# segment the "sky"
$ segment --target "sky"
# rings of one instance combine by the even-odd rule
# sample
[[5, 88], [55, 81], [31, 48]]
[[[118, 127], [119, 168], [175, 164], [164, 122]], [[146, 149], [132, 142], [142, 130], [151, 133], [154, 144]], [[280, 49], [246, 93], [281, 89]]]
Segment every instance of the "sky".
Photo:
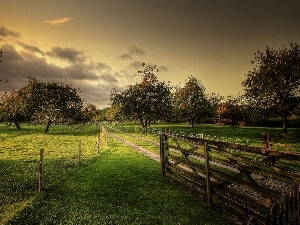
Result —
[[213, 92], [225, 96], [243, 93], [242, 82], [245, 78], [244, 74], [253, 69], [251, 62], [258, 50], [263, 51], [269, 46], [277, 49], [295, 43], [300, 43], [300, 0], [132, 0], [8, 0], [0, 0], [0, 49], [3, 53], [0, 64], [0, 80], [7, 80], [8, 82], [0, 82], [0, 96], [5, 92], [18, 89], [26, 84], [29, 76], [45, 81], [63, 82], [79, 89], [84, 102], [95, 104], [101, 109], [108, 106], [111, 90], [116, 89], [122, 91], [140, 80], [140, 76], [135, 76], [143, 63], [147, 65], [157, 65], [158, 70], [156, 74], [159, 80], [168, 82], [172, 85], [183, 85], [191, 74], [202, 82], [208, 94]]

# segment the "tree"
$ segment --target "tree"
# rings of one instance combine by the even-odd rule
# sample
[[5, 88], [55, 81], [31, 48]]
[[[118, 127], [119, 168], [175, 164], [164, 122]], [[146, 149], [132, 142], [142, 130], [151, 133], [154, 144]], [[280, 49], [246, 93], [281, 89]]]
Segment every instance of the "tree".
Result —
[[171, 108], [171, 88], [167, 83], [159, 81], [154, 73], [156, 70], [156, 66], [145, 66], [145, 64], [142, 64], [143, 70], [137, 72], [142, 73], [142, 81], [134, 85], [130, 85], [124, 92], [120, 92], [115, 90], [111, 93], [111, 105], [116, 108], [120, 109], [120, 113], [124, 116], [140, 121], [143, 128], [146, 128], [151, 120], [165, 119], [170, 114]]
[[119, 118], [121, 110], [115, 105], [108, 107], [106, 111], [105, 112], [105, 116], [106, 120], [110, 122], [117, 121]]
[[0, 110], [2, 111], [2, 117], [6, 118], [10, 123], [14, 123], [17, 129], [21, 129], [20, 125], [19, 124], [20, 120], [24, 119], [25, 116], [26, 118], [25, 109], [26, 99], [22, 90], [17, 91], [13, 90], [10, 94], [6, 94], [2, 97], [1, 98]]
[[47, 119], [47, 125], [45, 131], [47, 133], [52, 122], [56, 120], [64, 120], [69, 122], [76, 121], [80, 120], [81, 116], [83, 102], [78, 94], [78, 90], [74, 88], [67, 84], [61, 83], [51, 82], [47, 82], [49, 83], [45, 83], [43, 91], [40, 94], [40, 99], [39, 110], [35, 111], [35, 117], [38, 119]]
[[265, 54], [257, 50], [254, 61], [251, 63], [255, 65], [252, 71], [249, 71], [246, 75], [246, 80], [242, 82], [245, 92], [245, 96], [250, 106], [270, 111], [274, 117], [281, 117], [283, 122], [282, 130], [283, 134], [287, 134], [288, 122], [288, 117], [299, 107], [300, 101], [299, 95], [300, 87], [299, 89], [300, 79], [300, 46], [297, 44], [291, 44], [289, 49], [285, 47], [276, 50], [267, 46]]
[[205, 89], [202, 83], [193, 76], [189, 76], [183, 88], [177, 87], [173, 97], [173, 104], [175, 112], [182, 120], [186, 120], [190, 122], [193, 128], [195, 122], [200, 119], [206, 118], [210, 115], [212, 107], [205, 92]]
[[230, 124], [231, 127], [239, 127], [240, 123], [240, 122], [245, 121], [246, 113], [246, 108], [245, 104], [242, 104], [242, 102], [241, 97], [236, 97], [228, 96], [226, 100], [222, 103], [219, 105], [218, 112], [219, 119], [220, 121], [225, 123], [226, 124]]
[[98, 110], [96, 106], [90, 103], [85, 103], [83, 106], [82, 112], [83, 114], [83, 118], [84, 116], [83, 120], [87, 122], [94, 122], [97, 118], [98, 114]]
[[3, 97], [1, 107], [6, 113], [9, 119], [14, 122], [17, 128], [20, 129], [19, 122], [20, 118], [24, 117], [39, 122], [47, 121], [47, 125], [45, 131], [47, 133], [52, 122], [56, 120], [71, 120], [75, 121], [81, 119], [82, 101], [78, 94], [77, 89], [73, 88], [69, 85], [62, 83], [51, 82], [45, 83], [32, 77], [29, 77], [28, 83], [23, 87], [17, 91], [12, 91], [10, 94]]

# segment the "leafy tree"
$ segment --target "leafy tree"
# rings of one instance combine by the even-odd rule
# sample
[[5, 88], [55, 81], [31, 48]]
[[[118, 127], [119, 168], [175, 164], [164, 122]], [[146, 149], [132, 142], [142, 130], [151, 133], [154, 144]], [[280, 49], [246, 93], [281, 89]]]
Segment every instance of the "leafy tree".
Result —
[[106, 119], [106, 114], [110, 107], [106, 107], [98, 111], [98, 113], [97, 120], [100, 121], [108, 121], [107, 117]]
[[126, 117], [129, 117], [140, 122], [143, 128], [146, 128], [150, 121], [153, 120], [165, 119], [170, 115], [171, 109], [171, 88], [167, 83], [159, 81], [154, 73], [156, 70], [156, 66], [145, 66], [145, 64], [142, 64], [143, 70], [137, 72], [142, 73], [141, 82], [134, 85], [130, 85], [124, 92], [120, 92], [115, 90], [111, 93], [111, 105], [114, 107], [119, 108], [122, 115]]
[[17, 91], [13, 90], [11, 93], [4, 95], [1, 99], [0, 109], [2, 113], [2, 117], [7, 119], [10, 123], [14, 123], [17, 129], [21, 129], [20, 125], [19, 124], [20, 120], [24, 119], [25, 115], [25, 105], [26, 99], [22, 90]]
[[10, 94], [3, 97], [1, 107], [6, 113], [9, 119], [13, 121], [18, 129], [20, 129], [19, 120], [23, 117], [32, 119], [38, 122], [48, 121], [45, 131], [47, 133], [52, 122], [56, 120], [62, 120], [75, 121], [81, 119], [82, 101], [80, 97], [79, 97], [77, 89], [73, 88], [69, 85], [61, 83], [51, 82], [45, 83], [32, 77], [29, 77], [28, 83], [23, 87], [17, 91], [12, 91]]
[[283, 122], [283, 134], [287, 134], [288, 122], [288, 117], [299, 107], [300, 101], [299, 95], [300, 87], [299, 89], [300, 79], [300, 46], [297, 44], [291, 44], [289, 49], [285, 47], [276, 50], [267, 46], [265, 54], [257, 50], [254, 61], [251, 63], [255, 65], [252, 71], [249, 71], [246, 75], [246, 80], [242, 82], [245, 92], [245, 96], [250, 106], [258, 108], [262, 108], [271, 112], [272, 112], [273, 117], [281, 117]]
[[120, 113], [121, 112], [120, 108], [115, 105], [108, 107], [106, 111], [105, 112], [105, 116], [106, 120], [110, 122], [117, 121], [119, 119]]
[[207, 107], [208, 110], [206, 116], [215, 122], [218, 118], [218, 110], [220, 103], [220, 102], [225, 98], [217, 93], [212, 93], [207, 95], [208, 104]]
[[47, 125], [44, 133], [47, 133], [52, 122], [56, 120], [62, 119], [66, 120], [70, 122], [73, 121], [77, 121], [81, 119], [82, 106], [83, 104], [77, 89], [73, 88], [69, 85], [63, 83], [49, 82], [45, 83], [45, 87], [42, 94], [40, 103], [39, 108], [35, 115], [37, 119], [45, 119], [45, 117], [47, 121]]
[[83, 112], [84, 121], [88, 122], [92, 122], [96, 120], [97, 119], [98, 111], [97, 107], [94, 105], [90, 103], [86, 103], [83, 105], [82, 114]]
[[175, 112], [182, 120], [186, 120], [190, 122], [193, 128], [195, 122], [200, 119], [207, 118], [209, 114], [211, 114], [212, 105], [210, 103], [206, 94], [205, 93], [205, 89], [202, 83], [193, 76], [189, 76], [183, 88], [177, 87], [175, 92], [173, 96], [173, 104]]
[[228, 96], [226, 100], [222, 103], [219, 105], [218, 112], [219, 119], [220, 121], [225, 123], [226, 124], [230, 124], [231, 127], [239, 127], [240, 123], [240, 122], [245, 121], [246, 113], [246, 107], [242, 102], [241, 97], [236, 97]]

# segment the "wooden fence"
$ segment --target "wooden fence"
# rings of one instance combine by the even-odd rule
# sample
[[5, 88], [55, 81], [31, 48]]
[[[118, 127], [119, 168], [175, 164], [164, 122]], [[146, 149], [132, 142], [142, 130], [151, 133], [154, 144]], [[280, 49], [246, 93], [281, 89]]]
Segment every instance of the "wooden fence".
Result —
[[300, 207], [300, 199], [299, 195], [300, 187], [300, 155], [272, 150], [269, 135], [264, 135], [265, 139], [264, 147], [262, 148], [218, 141], [202, 138], [182, 137], [168, 132], [160, 135], [160, 151], [162, 175], [174, 181], [187, 188], [205, 201], [208, 206], [216, 206], [230, 214], [233, 222], [251, 225], [256, 224], [281, 225], [300, 225], [299, 213]]
[[100, 153], [100, 151], [101, 145], [105, 147], [109, 146], [108, 145], [108, 134], [107, 130], [104, 126], [100, 125], [99, 128], [99, 134], [97, 136], [97, 145], [98, 153]]

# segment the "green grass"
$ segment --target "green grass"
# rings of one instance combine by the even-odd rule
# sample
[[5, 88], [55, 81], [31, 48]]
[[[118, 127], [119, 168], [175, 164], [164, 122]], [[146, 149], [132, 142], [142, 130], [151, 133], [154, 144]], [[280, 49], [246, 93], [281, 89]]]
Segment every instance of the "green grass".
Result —
[[[201, 201], [178, 187], [171, 184], [161, 176], [160, 165], [156, 162], [151, 160], [118, 142], [109, 138], [109, 147], [101, 149], [101, 155], [96, 153], [96, 130], [94, 125], [81, 128], [77, 126], [53, 126], [49, 134], [43, 134], [43, 127], [23, 126], [25, 130], [17, 131], [6, 126], [0, 125], [0, 138], [1, 142], [0, 165], [0, 224], [118, 224], [225, 224], [230, 224], [216, 211], [205, 207]], [[40, 148], [45, 148], [45, 190], [38, 195], [37, 188], [38, 153]], [[76, 157], [79, 139], [82, 140], [83, 158], [82, 166], [78, 166]]]
[[44, 149], [45, 153], [44, 174], [44, 189], [50, 188], [62, 179], [70, 171], [78, 167], [78, 141], [81, 140], [82, 144], [82, 161], [83, 163], [97, 155], [96, 150], [96, 131], [95, 126], [91, 127], [71, 126], [53, 126], [48, 134], [43, 133], [44, 126], [33, 126], [29, 124], [22, 124], [22, 131], [2, 124], [0, 126], [0, 183], [0, 224], [4, 223], [12, 218], [25, 207], [33, 202], [37, 195], [38, 185], [38, 176], [40, 149]]
[[[164, 131], [165, 129], [169, 129], [172, 131], [183, 132], [187, 134], [197, 135], [204, 134], [206, 139], [212, 139], [221, 141], [230, 142], [255, 146], [262, 146], [262, 133], [270, 133], [272, 138], [273, 145], [273, 149], [283, 151], [288, 151], [298, 153], [300, 153], [300, 128], [288, 128], [288, 136], [281, 135], [282, 133], [281, 128], [257, 127], [242, 126], [238, 128], [232, 128], [229, 126], [224, 125], [202, 124], [196, 124], [193, 129], [189, 124], [183, 123], [156, 123], [155, 125], [151, 125], [151, 128]], [[150, 140], [154, 140], [158, 141], [160, 136], [156, 135], [144, 134], [139, 134], [139, 129], [140, 125], [132, 123], [124, 123], [124, 127], [123, 131], [129, 133], [133, 133], [146, 137]], [[121, 130], [121, 126], [120, 124], [116, 127]]]

